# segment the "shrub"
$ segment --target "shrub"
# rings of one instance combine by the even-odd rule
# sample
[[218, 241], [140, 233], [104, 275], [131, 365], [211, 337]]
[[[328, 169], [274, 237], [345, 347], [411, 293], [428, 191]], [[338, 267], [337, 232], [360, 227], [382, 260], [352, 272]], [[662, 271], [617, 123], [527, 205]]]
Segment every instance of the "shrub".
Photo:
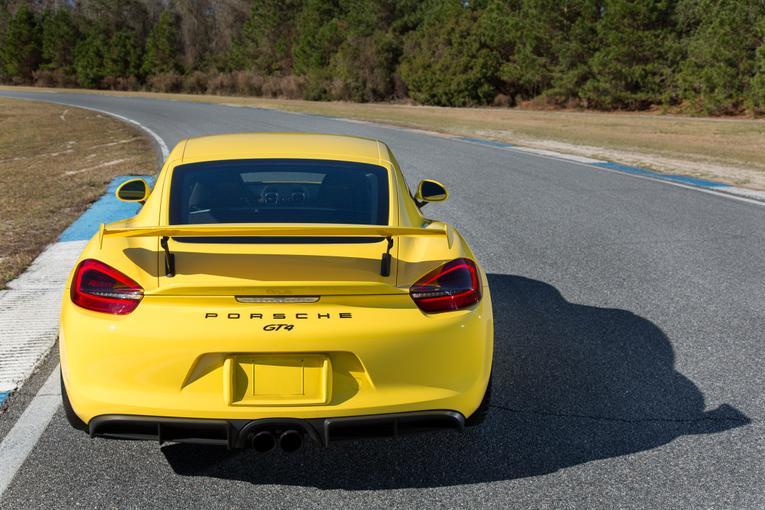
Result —
[[106, 89], [123, 91], [138, 90], [140, 85], [138, 79], [134, 76], [130, 76], [126, 77], [122, 76], [106, 76], [102, 81], [102, 86]]
[[183, 91], [188, 93], [197, 94], [203, 94], [207, 92], [209, 84], [208, 81], [209, 79], [207, 73], [200, 71], [194, 71], [194, 72], [184, 77], [183, 86]]
[[274, 98], [280, 96], [282, 88], [281, 83], [282, 78], [275, 76], [267, 76], [264, 80], [262, 92], [265, 97], [270, 97]]
[[230, 74], [226, 73], [218, 73], [209, 77], [207, 83], [207, 94], [224, 95], [231, 94], [233, 88], [231, 83]]
[[72, 74], [68, 74], [62, 69], [46, 70], [48, 69], [39, 69], [33, 73], [34, 85], [42, 87], [74, 87], [77, 83], [76, 77]]
[[181, 91], [183, 83], [183, 76], [174, 72], [168, 72], [164, 73], [161, 73], [151, 76], [147, 80], [147, 84], [150, 90], [165, 93], [172, 93]]
[[242, 71], [234, 71], [232, 74], [233, 83], [236, 94], [247, 96], [258, 96], [262, 95], [263, 85], [264, 80], [263, 77], [252, 72]]

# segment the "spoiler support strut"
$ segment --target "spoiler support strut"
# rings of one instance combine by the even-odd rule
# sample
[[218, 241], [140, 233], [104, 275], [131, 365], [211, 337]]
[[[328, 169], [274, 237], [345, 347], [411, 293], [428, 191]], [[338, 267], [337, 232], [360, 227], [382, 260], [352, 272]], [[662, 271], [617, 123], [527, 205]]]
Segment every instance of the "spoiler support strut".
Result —
[[167, 277], [171, 277], [175, 276], [175, 255], [171, 253], [168, 245], [169, 236], [163, 236], [160, 241], [160, 246], [164, 249], [165, 253], [165, 274]]
[[390, 272], [392, 259], [390, 252], [392, 248], [393, 244], [393, 239], [390, 235], [386, 237], [387, 243], [387, 248], [385, 253], [383, 253], [381, 260], [381, 267], [380, 274], [385, 277], [390, 276]]

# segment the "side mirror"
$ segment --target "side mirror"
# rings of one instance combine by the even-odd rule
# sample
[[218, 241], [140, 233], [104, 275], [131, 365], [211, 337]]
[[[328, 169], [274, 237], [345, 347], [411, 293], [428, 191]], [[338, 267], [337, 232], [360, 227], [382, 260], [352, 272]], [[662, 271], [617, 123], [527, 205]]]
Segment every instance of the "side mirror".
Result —
[[417, 191], [414, 197], [420, 207], [424, 206], [427, 202], [438, 202], [446, 200], [448, 197], [448, 192], [442, 184], [433, 180], [422, 180], [418, 185]]
[[148, 183], [143, 179], [131, 179], [120, 185], [116, 191], [116, 195], [119, 200], [126, 202], [144, 202], [150, 194], [150, 188]]

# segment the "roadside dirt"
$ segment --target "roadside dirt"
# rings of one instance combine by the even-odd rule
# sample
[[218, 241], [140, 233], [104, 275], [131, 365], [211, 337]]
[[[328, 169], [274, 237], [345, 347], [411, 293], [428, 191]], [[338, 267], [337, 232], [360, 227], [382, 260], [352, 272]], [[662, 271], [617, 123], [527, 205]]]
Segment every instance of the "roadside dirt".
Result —
[[157, 157], [151, 141], [142, 133], [120, 121], [98, 113], [70, 107], [12, 99], [0, 98], [0, 216], [0, 289], [23, 270], [26, 266], [94, 201], [103, 194], [109, 182], [117, 175], [155, 174]]

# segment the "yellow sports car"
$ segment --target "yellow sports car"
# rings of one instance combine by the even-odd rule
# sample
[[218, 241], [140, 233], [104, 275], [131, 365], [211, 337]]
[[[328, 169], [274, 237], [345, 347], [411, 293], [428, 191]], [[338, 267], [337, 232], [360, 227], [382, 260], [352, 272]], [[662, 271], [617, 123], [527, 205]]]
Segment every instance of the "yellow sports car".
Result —
[[436, 181], [423, 180], [412, 197], [393, 154], [384, 143], [372, 139], [314, 134], [238, 134], [195, 138], [180, 142], [168, 157], [152, 191], [144, 180], [129, 180], [116, 191], [119, 199], [144, 203], [136, 217], [104, 226], [89, 242], [69, 277], [62, 311], [60, 337], [63, 403], [69, 423], [93, 436], [216, 444], [267, 451], [278, 445], [285, 451], [295, 451], [306, 439], [325, 446], [335, 439], [392, 435], [443, 428], [460, 430], [481, 422], [488, 411], [493, 347], [492, 309], [486, 276], [462, 236], [451, 225], [425, 218], [419, 210], [428, 202], [445, 201], [448, 191]]

